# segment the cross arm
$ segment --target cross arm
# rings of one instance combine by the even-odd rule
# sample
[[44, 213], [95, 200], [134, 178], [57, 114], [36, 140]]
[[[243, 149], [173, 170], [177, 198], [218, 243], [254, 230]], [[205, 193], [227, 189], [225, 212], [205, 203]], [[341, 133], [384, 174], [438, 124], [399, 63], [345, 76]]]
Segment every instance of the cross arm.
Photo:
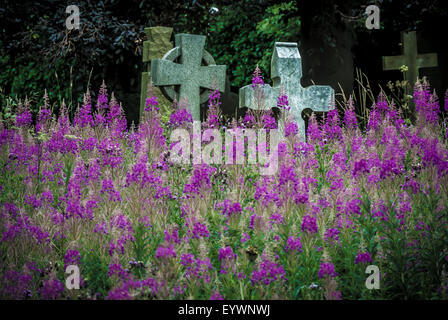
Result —
[[[276, 106], [279, 89], [277, 88], [273, 88], [265, 83], [264, 87], [259, 87], [255, 89], [250, 85], [248, 85], [239, 89], [239, 107], [241, 108], [246, 107], [250, 109], [259, 110], [270, 110], [271, 108]], [[258, 101], [260, 100], [260, 106]]]
[[417, 64], [418, 68], [433, 67], [437, 67], [438, 65], [437, 57], [438, 58], [436, 53], [429, 53], [425, 54], [419, 54], [417, 57]]
[[304, 89], [305, 93], [305, 97], [307, 104], [304, 108], [309, 108], [316, 112], [324, 112], [328, 111], [331, 106], [333, 105], [335, 96], [333, 87], [327, 86], [323, 86], [315, 85]]
[[[199, 76], [199, 86], [210, 89], [216, 89], [222, 92], [226, 91], [225, 90], [225, 85], [226, 65], [211, 65], [207, 66], [201, 66]], [[216, 88], [211, 88], [215, 82], [216, 79]]]
[[402, 65], [406, 65], [406, 62], [404, 56], [385, 56], [387, 57], [383, 57], [383, 70], [387, 71], [392, 70], [399, 70]]
[[161, 59], [153, 59], [151, 63], [151, 75], [153, 83], [158, 86], [177, 85], [181, 83], [188, 75], [184, 74], [182, 65], [167, 60]]

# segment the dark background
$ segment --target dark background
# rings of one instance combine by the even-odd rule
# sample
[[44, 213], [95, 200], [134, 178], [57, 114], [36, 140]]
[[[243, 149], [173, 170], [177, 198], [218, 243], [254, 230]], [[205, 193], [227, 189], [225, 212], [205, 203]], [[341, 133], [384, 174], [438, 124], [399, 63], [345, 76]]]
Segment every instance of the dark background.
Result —
[[[428, 76], [441, 101], [448, 85], [447, 72], [446, 26], [448, 15], [444, 0], [406, 1], [366, 1], [346, 0], [280, 1], [258, 0], [221, 1], [199, 0], [182, 1], [162, 0], [149, 1], [133, 0], [21, 1], [3, 0], [0, 6], [0, 96], [2, 107], [26, 96], [31, 100], [32, 107], [37, 109], [42, 102], [44, 90], [48, 90], [51, 103], [57, 108], [63, 99], [73, 112], [88, 85], [93, 91], [94, 98], [103, 79], [123, 104], [129, 122], [138, 120], [140, 81], [142, 69], [142, 43], [146, 38], [143, 28], [157, 25], [173, 27], [175, 33], [183, 32], [207, 35], [206, 49], [212, 54], [218, 64], [226, 64], [232, 91], [238, 93], [238, 88], [250, 83], [254, 67], [259, 64], [266, 82], [271, 83], [269, 67], [274, 41], [298, 41], [303, 65], [302, 85], [329, 84], [339, 93], [338, 82], [346, 94], [350, 94], [356, 84], [355, 80], [356, 68], [360, 68], [368, 77], [374, 92], [379, 94], [379, 85], [386, 87], [387, 82], [403, 79], [400, 71], [382, 71], [382, 55], [401, 55], [400, 32], [414, 30], [418, 32], [418, 53], [437, 52], [439, 68], [421, 69], [420, 76]], [[372, 3], [381, 8], [381, 30], [368, 30], [365, 26], [365, 8]], [[67, 5], [76, 5], [80, 8], [81, 30], [68, 31], [65, 26]], [[211, 7], [219, 8], [218, 12], [212, 13]]]

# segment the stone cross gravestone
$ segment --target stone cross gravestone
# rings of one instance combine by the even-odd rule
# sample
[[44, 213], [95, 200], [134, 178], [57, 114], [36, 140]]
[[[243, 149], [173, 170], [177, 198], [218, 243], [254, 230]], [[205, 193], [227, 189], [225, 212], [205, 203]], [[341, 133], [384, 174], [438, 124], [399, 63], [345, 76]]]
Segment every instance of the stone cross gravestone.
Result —
[[[173, 43], [170, 41], [173, 29], [169, 27], [164, 27], [158, 26], [156, 27], [145, 28], [145, 32], [148, 40], [143, 42], [143, 63], [147, 63], [145, 69], [146, 71], [142, 73], [141, 92], [140, 103], [140, 118], [143, 113], [147, 96], [147, 92], [150, 80], [150, 63], [152, 59], [162, 58], [165, 53], [173, 48]], [[161, 104], [163, 103], [168, 104], [169, 102], [163, 95], [158, 88], [155, 88], [155, 94]]]
[[405, 74], [405, 80], [408, 80], [412, 87], [415, 83], [419, 74], [419, 69], [427, 67], [437, 67], [437, 53], [418, 54], [417, 45], [417, 36], [415, 30], [410, 32], [401, 32], [402, 42], [402, 48], [403, 54], [400, 56], [387, 56], [383, 57], [383, 70], [387, 71], [390, 70], [399, 70], [404, 65], [408, 67], [408, 71]]
[[[277, 99], [281, 93], [282, 87], [288, 97], [291, 115], [293, 119], [297, 124], [299, 131], [299, 138], [305, 141], [305, 122], [302, 116], [302, 111], [307, 108], [317, 112], [323, 112], [328, 111], [334, 100], [334, 90], [329, 86], [320, 86], [316, 85], [305, 88], [301, 85], [302, 70], [301, 57], [299, 52], [297, 43], [280, 42], [276, 42], [274, 46], [274, 50], [271, 61], [271, 78], [273, 81], [273, 88], [265, 83], [264, 87], [254, 88], [250, 85], [240, 88], [239, 95], [239, 102], [240, 108], [245, 107], [257, 110], [268, 110], [277, 105]], [[260, 106], [257, 105], [257, 94], [256, 90], [261, 90], [264, 98], [264, 104]], [[279, 130], [283, 133], [283, 124], [279, 123]]]
[[[437, 53], [418, 54], [417, 45], [417, 36], [415, 30], [410, 32], [401, 32], [402, 44], [402, 51], [404, 53], [400, 56], [387, 56], [383, 57], [383, 70], [387, 71], [390, 70], [399, 70], [404, 65], [409, 69], [404, 74], [404, 80], [408, 81], [411, 87], [409, 89], [406, 85], [405, 92], [406, 95], [412, 95], [412, 88], [416, 81], [419, 74], [419, 69], [426, 67], [437, 67]], [[415, 120], [415, 103], [411, 100], [409, 103], [409, 107], [411, 112], [411, 118]]]
[[[154, 85], [160, 86], [163, 93], [172, 100], [176, 97], [176, 92], [171, 86], [180, 86], [179, 94], [177, 96], [178, 101], [186, 99], [191, 113], [194, 120], [200, 121], [200, 104], [208, 101], [209, 92], [206, 91], [201, 94], [201, 88], [213, 89], [215, 83], [217, 91], [224, 92], [225, 88], [226, 65], [216, 65], [212, 56], [204, 49], [206, 38], [205, 36], [186, 34], [175, 34], [175, 47], [166, 53], [162, 59], [154, 59], [151, 63], [151, 75]], [[178, 58], [180, 63], [175, 62]], [[204, 61], [205, 65], [201, 65]]]

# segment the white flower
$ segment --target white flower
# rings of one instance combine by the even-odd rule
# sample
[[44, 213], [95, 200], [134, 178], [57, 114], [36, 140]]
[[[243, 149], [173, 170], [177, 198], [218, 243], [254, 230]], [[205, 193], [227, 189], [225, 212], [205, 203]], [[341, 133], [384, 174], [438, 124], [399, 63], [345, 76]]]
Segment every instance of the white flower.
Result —
[[319, 288], [318, 287], [318, 285], [314, 283], [313, 283], [308, 287], [311, 289]]

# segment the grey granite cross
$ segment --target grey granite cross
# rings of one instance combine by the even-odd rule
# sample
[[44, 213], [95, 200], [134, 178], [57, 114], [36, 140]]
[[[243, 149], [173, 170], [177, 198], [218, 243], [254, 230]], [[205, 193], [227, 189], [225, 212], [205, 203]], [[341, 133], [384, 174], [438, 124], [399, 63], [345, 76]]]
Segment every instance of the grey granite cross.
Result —
[[[301, 61], [301, 57], [299, 53], [297, 43], [279, 42], [275, 42], [274, 51], [271, 61], [271, 77], [273, 81], [273, 87], [266, 84], [262, 87], [257, 88], [253, 88], [249, 85], [239, 89], [239, 102], [240, 108], [245, 107], [257, 110], [268, 110], [277, 105], [277, 100], [283, 88], [288, 97], [291, 115], [293, 119], [297, 124], [299, 131], [299, 138], [305, 141], [305, 122], [302, 117], [302, 111], [307, 108], [317, 112], [323, 112], [328, 111], [334, 100], [334, 90], [329, 86], [320, 86], [316, 85], [305, 88], [301, 87], [302, 68]], [[265, 102], [259, 106], [257, 100], [257, 90], [261, 90]], [[280, 123], [278, 127], [282, 133], [284, 124]]]
[[[222, 92], [225, 92], [225, 87], [226, 65], [215, 65], [214, 61], [210, 54], [204, 49], [206, 38], [205, 36], [187, 34], [175, 34], [175, 47], [166, 53], [162, 59], [153, 59], [151, 65], [151, 75], [154, 85], [158, 86], [162, 86], [162, 91], [172, 99], [174, 98], [174, 93], [172, 88], [167, 88], [164, 92], [164, 86], [180, 85], [180, 91], [178, 101], [186, 98], [194, 120], [200, 120], [200, 104], [206, 101], [209, 93], [204, 91], [205, 95], [200, 93], [201, 88], [213, 89], [213, 85], [216, 84], [216, 89]], [[180, 63], [173, 62], [180, 57]], [[201, 66], [203, 59], [207, 65]]]

